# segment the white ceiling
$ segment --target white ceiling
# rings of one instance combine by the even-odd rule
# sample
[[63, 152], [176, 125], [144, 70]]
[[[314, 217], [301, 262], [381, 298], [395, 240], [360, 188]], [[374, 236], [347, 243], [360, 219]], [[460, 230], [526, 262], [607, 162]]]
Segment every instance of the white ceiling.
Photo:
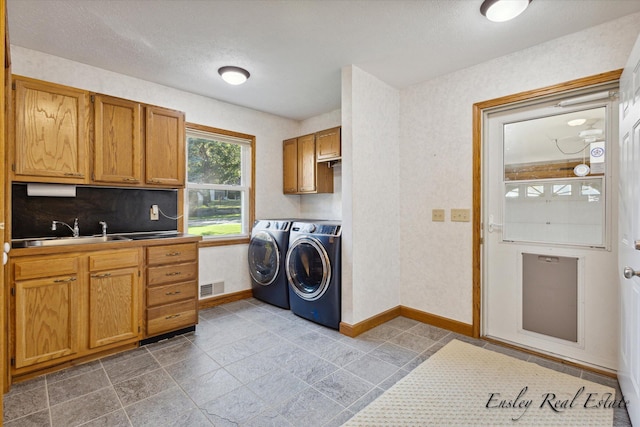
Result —
[[[7, 0], [10, 40], [13, 44], [232, 103], [294, 119], [303, 119], [340, 108], [341, 68], [352, 64], [399, 89], [614, 19], [640, 11], [640, 0], [533, 0], [528, 10], [515, 20], [501, 24], [489, 22], [479, 12], [481, 0], [127, 0]], [[250, 70], [251, 78], [243, 86], [228, 86], [217, 76], [217, 68], [235, 64]]]

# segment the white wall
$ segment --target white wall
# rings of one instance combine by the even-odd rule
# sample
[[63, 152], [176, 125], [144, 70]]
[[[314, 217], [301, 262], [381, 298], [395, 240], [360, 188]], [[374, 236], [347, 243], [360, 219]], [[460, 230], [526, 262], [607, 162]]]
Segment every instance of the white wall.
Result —
[[[184, 111], [189, 122], [250, 134], [256, 136], [256, 173], [255, 208], [256, 218], [294, 217], [299, 215], [301, 198], [284, 196], [282, 190], [282, 140], [300, 134], [300, 122], [234, 105], [101, 69], [16, 46], [11, 46], [12, 62], [12, 73], [160, 106]], [[210, 283], [223, 280], [225, 284], [225, 293], [234, 292], [251, 288], [247, 265], [247, 244], [200, 249], [200, 283]]]
[[399, 305], [399, 263], [399, 153], [399, 91], [352, 65], [343, 70], [343, 107], [342, 111], [343, 133], [343, 183], [343, 226], [343, 321], [353, 324]]
[[[622, 68], [640, 30], [640, 14], [635, 14], [434, 79], [401, 91], [400, 118], [400, 179], [402, 196], [400, 200], [401, 301], [403, 305], [466, 323], [472, 323], [472, 223], [431, 222], [431, 209], [439, 208], [467, 208], [472, 208], [472, 104], [479, 102]], [[606, 310], [597, 313], [609, 323], [617, 324], [617, 313]], [[615, 268], [615, 256], [602, 268]], [[602, 307], [616, 307], [607, 301]], [[615, 327], [608, 332], [615, 337]], [[613, 290], [610, 298], [618, 298]]]

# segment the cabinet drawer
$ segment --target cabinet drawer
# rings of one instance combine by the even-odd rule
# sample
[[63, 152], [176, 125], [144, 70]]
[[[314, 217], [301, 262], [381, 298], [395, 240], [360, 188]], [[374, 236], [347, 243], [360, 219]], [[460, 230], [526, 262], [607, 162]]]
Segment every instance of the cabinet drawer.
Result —
[[65, 258], [51, 258], [26, 261], [19, 261], [15, 262], [14, 277], [16, 281], [28, 279], [50, 277], [56, 276], [77, 275], [79, 267], [79, 261], [77, 257], [69, 257]]
[[185, 244], [181, 244], [149, 247], [147, 249], [147, 265], [155, 265], [171, 263], [183, 263], [196, 261], [197, 257], [197, 245], [194, 243], [189, 243]]
[[175, 302], [186, 299], [197, 299], [197, 286], [196, 282], [186, 282], [184, 283], [180, 283], [147, 288], [147, 306], [156, 306]]
[[89, 256], [89, 271], [95, 271], [108, 270], [116, 268], [138, 267], [140, 263], [139, 251], [137, 249], [133, 250], [120, 250], [106, 253], [102, 253]]
[[151, 267], [147, 269], [147, 285], [151, 286], [163, 284], [196, 280], [198, 272], [196, 263], [190, 263], [188, 264], [173, 264], [165, 266]]
[[151, 335], [167, 331], [174, 330], [189, 326], [197, 323], [197, 300], [190, 300], [147, 309], [147, 335]]

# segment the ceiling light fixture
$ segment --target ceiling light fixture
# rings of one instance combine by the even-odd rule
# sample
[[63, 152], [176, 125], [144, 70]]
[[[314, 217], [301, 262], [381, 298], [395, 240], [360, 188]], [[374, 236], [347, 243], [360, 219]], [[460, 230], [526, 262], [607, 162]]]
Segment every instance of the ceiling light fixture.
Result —
[[522, 13], [528, 6], [532, 0], [484, 0], [480, 8], [481, 14], [491, 21], [496, 22], [504, 22], [513, 19]]
[[586, 121], [587, 120], [583, 118], [579, 118], [577, 119], [570, 120], [567, 122], [568, 126], [569, 126], [573, 127], [583, 125]]
[[218, 72], [224, 81], [232, 85], [239, 85], [245, 82], [249, 78], [250, 74], [248, 71], [242, 68], [233, 66], [225, 66], [218, 69]]

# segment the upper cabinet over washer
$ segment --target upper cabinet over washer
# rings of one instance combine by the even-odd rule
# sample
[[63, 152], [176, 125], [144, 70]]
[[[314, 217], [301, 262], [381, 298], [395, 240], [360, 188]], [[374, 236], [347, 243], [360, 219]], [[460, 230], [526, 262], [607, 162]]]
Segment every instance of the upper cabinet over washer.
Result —
[[182, 188], [185, 183], [185, 113], [122, 99], [22, 77], [14, 76], [14, 118], [14, 144], [10, 144], [13, 173], [11, 177], [14, 181], [78, 184], [113, 185], [173, 188]]
[[341, 159], [341, 128], [337, 127], [283, 141], [283, 194], [303, 194], [330, 193], [334, 192], [333, 183], [333, 170], [330, 162]]
[[318, 162], [328, 161], [332, 161], [341, 159], [341, 127], [337, 127], [321, 131], [320, 131], [315, 134], [316, 141], [317, 159]]
[[15, 98], [15, 125], [14, 129], [15, 141], [12, 169], [16, 180], [83, 184], [89, 181], [88, 145], [89, 93], [78, 89], [27, 79], [16, 79], [14, 80]]

